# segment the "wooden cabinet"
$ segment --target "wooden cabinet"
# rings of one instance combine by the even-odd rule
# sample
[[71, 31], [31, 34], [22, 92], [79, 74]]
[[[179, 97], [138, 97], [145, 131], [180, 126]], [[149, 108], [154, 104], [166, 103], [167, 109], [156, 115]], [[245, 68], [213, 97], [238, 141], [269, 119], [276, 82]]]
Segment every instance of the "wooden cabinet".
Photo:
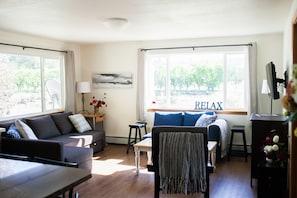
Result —
[[263, 143], [263, 141], [269, 134], [272, 130], [274, 130], [278, 131], [280, 136], [284, 138], [288, 137], [288, 128], [287, 117], [282, 115], [256, 114], [252, 114], [250, 120], [252, 124], [252, 148], [251, 169], [251, 185], [252, 187], [253, 178], [258, 178], [258, 168], [259, 162], [265, 161], [265, 154], [261, 151], [261, 147]]
[[281, 167], [279, 165], [275, 164], [269, 164], [264, 162], [260, 162], [258, 165], [258, 188], [257, 197], [260, 198], [264, 198], [269, 197], [274, 198], [272, 197], [281, 198], [287, 198], [288, 196], [287, 183], [287, 168]]

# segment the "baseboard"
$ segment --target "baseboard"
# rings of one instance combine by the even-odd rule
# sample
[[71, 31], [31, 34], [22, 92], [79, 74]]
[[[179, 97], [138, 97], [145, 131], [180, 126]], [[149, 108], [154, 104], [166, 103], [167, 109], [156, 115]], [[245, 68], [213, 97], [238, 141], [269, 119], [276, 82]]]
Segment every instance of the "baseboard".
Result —
[[[242, 145], [238, 145], [234, 144], [232, 146], [232, 150], [243, 150], [243, 146]], [[247, 145], [247, 150], [249, 154], [252, 153], [251, 145]], [[229, 147], [228, 145], [228, 150], [226, 151], [229, 151]]]
[[109, 136], [106, 136], [106, 141], [107, 143], [118, 144], [127, 144], [128, 140], [128, 138], [126, 137]]

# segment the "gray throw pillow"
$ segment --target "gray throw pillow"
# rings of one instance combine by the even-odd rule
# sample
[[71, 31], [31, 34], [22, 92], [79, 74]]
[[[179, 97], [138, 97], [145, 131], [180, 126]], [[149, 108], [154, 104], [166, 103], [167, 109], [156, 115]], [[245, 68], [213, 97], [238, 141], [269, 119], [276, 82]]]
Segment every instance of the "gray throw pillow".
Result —
[[216, 115], [210, 115], [204, 114], [200, 116], [200, 117], [196, 122], [195, 127], [207, 127], [207, 126], [215, 121], [217, 117]]
[[70, 112], [65, 112], [63, 113], [52, 114], [51, 116], [60, 132], [63, 134], [68, 134], [72, 132], [74, 132], [77, 130], [74, 127], [74, 126], [68, 117], [69, 116], [73, 114]]
[[16, 126], [20, 133], [23, 138], [28, 139], [33, 139], [37, 140], [38, 139], [30, 127], [25, 123], [20, 120], [16, 120], [15, 123]]
[[92, 129], [88, 122], [86, 121], [85, 117], [81, 114], [73, 114], [75, 115], [70, 115], [69, 118], [74, 126], [78, 132], [82, 133], [86, 131], [88, 131]]
[[30, 126], [38, 138], [42, 139], [46, 139], [51, 137], [60, 136], [61, 134], [58, 129], [50, 115], [45, 115], [47, 116], [42, 116], [34, 118], [26, 119], [27, 124]]

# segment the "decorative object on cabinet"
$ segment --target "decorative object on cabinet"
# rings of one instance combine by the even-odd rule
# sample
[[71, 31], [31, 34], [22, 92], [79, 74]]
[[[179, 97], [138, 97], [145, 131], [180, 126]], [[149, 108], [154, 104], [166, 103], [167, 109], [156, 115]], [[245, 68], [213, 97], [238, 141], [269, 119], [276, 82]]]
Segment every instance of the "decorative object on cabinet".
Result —
[[[288, 149], [286, 144], [285, 143], [288, 139], [288, 137], [280, 136], [278, 131], [272, 129], [263, 142], [263, 144], [262, 149], [265, 154], [266, 158], [266, 162], [272, 164], [277, 164], [281, 167], [286, 167], [287, 165], [287, 161], [289, 156], [288, 153]], [[279, 137], [283, 137], [282, 139]]]
[[[285, 115], [289, 116], [289, 120], [292, 121], [293, 121], [297, 120], [297, 91], [296, 93], [297, 87], [297, 64], [294, 64], [293, 67], [293, 77], [289, 82], [286, 88], [286, 95], [283, 96], [282, 100], [282, 104], [283, 106], [286, 110]], [[297, 128], [294, 129], [294, 134], [297, 138]]]

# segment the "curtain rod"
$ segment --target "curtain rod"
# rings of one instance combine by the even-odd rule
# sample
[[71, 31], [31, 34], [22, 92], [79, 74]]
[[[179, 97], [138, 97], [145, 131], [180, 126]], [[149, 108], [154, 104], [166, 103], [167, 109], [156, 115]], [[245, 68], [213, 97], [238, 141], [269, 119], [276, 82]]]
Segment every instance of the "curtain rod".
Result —
[[192, 46], [176, 47], [160, 48], [153, 48], [141, 49], [141, 51], [159, 50], [164, 50], [179, 49], [183, 49], [192, 48], [194, 50], [196, 48], [204, 48], [219, 47], [226, 47], [241, 46], [252, 46], [252, 43], [249, 43], [245, 44], [238, 44], [222, 45], [213, 45], [197, 46]]
[[67, 51], [58, 50], [43, 48], [34, 47], [30, 46], [26, 46], [13, 44], [4, 43], [0, 43], [0, 45], [4, 45], [8, 46], [19, 47], [23, 48], [24, 51], [26, 48], [31, 49], [44, 50], [49, 51], [60, 52], [67, 53]]

